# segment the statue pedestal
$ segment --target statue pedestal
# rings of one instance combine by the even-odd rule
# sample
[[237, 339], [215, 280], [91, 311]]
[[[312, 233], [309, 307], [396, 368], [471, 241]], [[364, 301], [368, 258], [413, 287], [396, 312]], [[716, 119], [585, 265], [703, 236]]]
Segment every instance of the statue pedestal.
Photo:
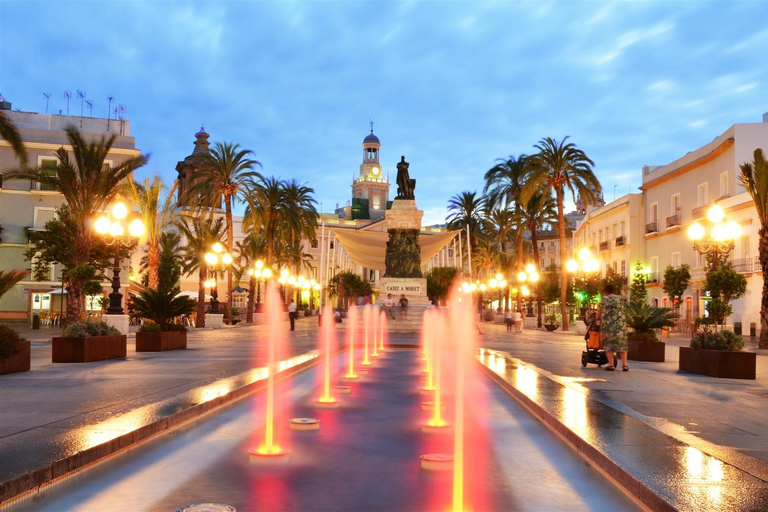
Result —
[[381, 278], [380, 283], [380, 297], [386, 297], [386, 295], [391, 293], [396, 303], [398, 302], [401, 295], [405, 294], [409, 301], [415, 297], [427, 298], [427, 280], [423, 278]]
[[415, 200], [407, 199], [394, 199], [391, 209], [386, 210], [385, 216], [388, 230], [397, 229], [402, 229], [409, 230], [413, 229], [420, 230], [423, 211], [418, 210], [416, 204]]

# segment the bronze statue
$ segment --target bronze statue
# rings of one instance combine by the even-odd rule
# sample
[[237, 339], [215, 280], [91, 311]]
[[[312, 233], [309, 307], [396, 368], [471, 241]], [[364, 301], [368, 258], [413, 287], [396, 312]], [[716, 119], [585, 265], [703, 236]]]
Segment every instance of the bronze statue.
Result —
[[414, 199], [414, 192], [416, 181], [409, 178], [409, 163], [405, 161], [404, 156], [401, 156], [401, 160], [397, 165], [397, 178], [396, 180], [398, 188], [398, 193], [396, 199]]

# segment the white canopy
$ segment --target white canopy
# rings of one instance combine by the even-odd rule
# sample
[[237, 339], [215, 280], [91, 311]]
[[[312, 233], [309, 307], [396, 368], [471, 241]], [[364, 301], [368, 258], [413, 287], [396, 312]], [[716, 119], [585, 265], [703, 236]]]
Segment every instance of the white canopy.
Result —
[[[189, 297], [193, 299], [198, 300], [199, 296], [199, 293], [195, 291], [185, 291], [178, 294], [177, 293], [177, 297], [184, 296]], [[205, 297], [206, 300], [212, 299], [211, 295], [206, 294]]]
[[[330, 229], [342, 244], [346, 252], [355, 263], [369, 269], [379, 270], [383, 273], [386, 269], [385, 259], [386, 253], [386, 245], [388, 238], [388, 232], [372, 232], [335, 228]], [[460, 231], [453, 231], [439, 234], [419, 234], [419, 243], [421, 247], [421, 265], [425, 264], [453, 239]]]

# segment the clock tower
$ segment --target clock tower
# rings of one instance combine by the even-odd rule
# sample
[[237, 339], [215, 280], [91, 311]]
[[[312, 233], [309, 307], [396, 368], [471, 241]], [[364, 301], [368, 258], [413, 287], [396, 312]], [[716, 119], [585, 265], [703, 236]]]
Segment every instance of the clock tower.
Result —
[[370, 220], [383, 220], [389, 198], [389, 186], [388, 177], [385, 178], [379, 160], [380, 140], [373, 132], [373, 123], [371, 123], [371, 133], [364, 138], [362, 145], [364, 152], [358, 178], [353, 181], [352, 188], [353, 203], [357, 203], [359, 208], [364, 211], [366, 201]]

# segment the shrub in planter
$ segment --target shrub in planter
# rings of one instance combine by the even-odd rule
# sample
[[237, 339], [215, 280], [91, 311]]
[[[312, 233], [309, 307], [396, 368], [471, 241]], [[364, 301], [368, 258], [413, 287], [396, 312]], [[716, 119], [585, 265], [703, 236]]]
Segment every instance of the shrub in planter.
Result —
[[756, 354], [752, 352], [743, 352], [743, 338], [730, 331], [716, 331], [714, 324], [697, 321], [698, 329], [696, 335], [692, 338], [690, 347], [680, 347], [680, 356], [679, 369], [683, 371], [707, 375], [720, 378], [756, 379]]
[[739, 352], [743, 349], [744, 343], [743, 338], [730, 331], [711, 331], [708, 329], [701, 329], [691, 341], [691, 348], [698, 349], [704, 349]]
[[30, 370], [30, 342], [21, 337], [18, 332], [7, 325], [0, 323], [0, 374], [11, 373]]
[[639, 341], [659, 341], [654, 330], [666, 327], [672, 327], [676, 325], [677, 316], [671, 308], [660, 308], [651, 306], [645, 303], [633, 302], [625, 303], [625, 315], [627, 326], [632, 330], [628, 335], [628, 339], [633, 339]]
[[196, 303], [188, 297], [178, 296], [179, 288], [162, 286], [158, 289], [144, 289], [134, 300], [134, 312], [132, 316], [141, 318], [150, 321], [142, 326], [137, 334], [136, 341], [136, 352], [151, 352], [181, 349], [186, 348], [186, 328], [182, 325], [170, 323], [173, 318], [189, 314], [195, 310]]
[[126, 335], [121, 335], [118, 330], [102, 321], [85, 321], [69, 325], [63, 332], [61, 337], [53, 337], [52, 342], [52, 362], [57, 363], [86, 362], [126, 357]]
[[69, 338], [107, 336], [111, 336], [120, 335], [120, 331], [103, 321], [89, 321], [79, 322], [72, 324], [65, 328], [62, 334], [62, 337]]

